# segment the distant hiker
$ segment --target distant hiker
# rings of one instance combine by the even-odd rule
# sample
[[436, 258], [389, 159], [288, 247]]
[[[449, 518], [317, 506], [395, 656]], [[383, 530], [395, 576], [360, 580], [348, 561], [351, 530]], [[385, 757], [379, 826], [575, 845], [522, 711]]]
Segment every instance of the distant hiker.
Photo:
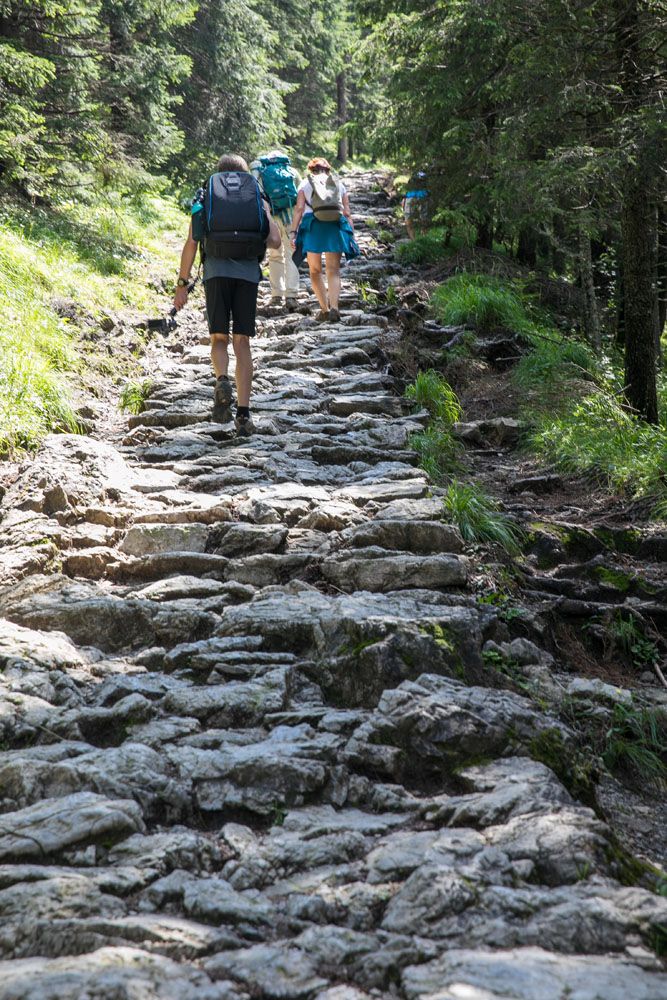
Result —
[[[301, 260], [307, 256], [312, 286], [321, 309], [316, 320], [336, 322], [340, 319], [339, 307], [340, 287], [340, 263], [343, 252], [349, 259], [358, 256], [360, 251], [355, 241], [349, 199], [345, 186], [333, 173], [330, 165], [325, 158], [312, 158], [308, 164], [308, 176], [300, 183], [293, 223], [294, 232], [292, 244], [295, 248], [295, 260]], [[327, 291], [322, 272], [322, 252], [326, 260]]]
[[213, 413], [213, 420], [224, 422], [232, 420], [232, 390], [228, 377], [228, 348], [231, 316], [233, 346], [236, 362], [237, 403], [235, 421], [237, 433], [245, 437], [254, 431], [249, 406], [253, 369], [249, 340], [254, 335], [258, 284], [262, 277], [260, 267], [267, 246], [276, 248], [280, 245], [280, 233], [261, 194], [257, 181], [250, 173], [246, 162], [241, 156], [228, 154], [220, 158], [217, 169], [193, 200], [191, 220], [187, 239], [183, 248], [174, 304], [179, 311], [186, 304], [191, 271], [199, 243], [202, 247], [204, 288], [211, 343], [211, 358], [216, 377]]
[[281, 306], [284, 298], [287, 309], [293, 312], [298, 306], [299, 272], [292, 259], [292, 254], [290, 233], [293, 228], [293, 216], [297, 198], [297, 190], [301, 179], [297, 171], [291, 164], [289, 157], [280, 150], [275, 150], [259, 156], [250, 166], [251, 171], [258, 181], [263, 192], [268, 199], [273, 217], [281, 236], [281, 246], [269, 250], [269, 278], [271, 286], [271, 305]]
[[430, 213], [430, 206], [429, 191], [427, 185], [427, 175], [425, 171], [417, 171], [410, 179], [407, 191], [403, 199], [402, 206], [405, 218], [406, 228], [410, 239], [415, 239], [416, 228], [421, 235], [425, 233], [429, 225]]

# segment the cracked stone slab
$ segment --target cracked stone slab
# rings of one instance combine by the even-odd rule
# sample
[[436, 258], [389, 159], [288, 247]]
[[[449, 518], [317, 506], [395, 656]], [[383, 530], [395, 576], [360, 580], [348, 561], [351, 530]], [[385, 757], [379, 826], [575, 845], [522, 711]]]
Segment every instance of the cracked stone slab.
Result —
[[0, 963], [1, 1000], [81, 1000], [85, 997], [93, 997], [97, 1000], [143, 999], [164, 1000], [240, 1000], [240, 995], [227, 983], [213, 984], [209, 977], [194, 967], [177, 963], [161, 955], [154, 955], [144, 949], [125, 947], [103, 947], [89, 954], [52, 959], [32, 958]]
[[76, 844], [93, 843], [102, 839], [116, 840], [125, 835], [144, 830], [140, 807], [135, 802], [127, 799], [108, 799], [103, 796], [88, 792], [81, 792], [58, 799], [48, 799], [14, 812], [0, 815], [0, 861], [10, 861], [15, 859], [48, 857]]
[[572, 956], [555, 954], [534, 947], [496, 951], [451, 950], [430, 964], [407, 967], [403, 974], [402, 983], [409, 1000], [428, 997], [434, 1000], [461, 1000], [467, 996], [487, 1000], [560, 1000], [569, 995], [574, 1000], [662, 1000], [667, 993], [667, 974], [646, 970], [628, 960], [603, 956]]

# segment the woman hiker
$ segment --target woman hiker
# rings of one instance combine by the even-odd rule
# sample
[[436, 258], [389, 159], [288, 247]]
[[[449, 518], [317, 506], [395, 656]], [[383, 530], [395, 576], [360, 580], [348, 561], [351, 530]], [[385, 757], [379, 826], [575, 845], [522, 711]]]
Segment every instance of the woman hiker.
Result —
[[[296, 207], [293, 219], [292, 245], [295, 249], [295, 259], [298, 263], [306, 255], [308, 263], [313, 290], [320, 306], [320, 312], [316, 318], [322, 322], [339, 322], [340, 272], [341, 258], [344, 252], [348, 260], [359, 255], [359, 249], [355, 241], [348, 194], [343, 183], [332, 175], [332, 169], [327, 159], [315, 157], [307, 164], [308, 175], [299, 186]], [[322, 270], [322, 253], [326, 261], [326, 286]]]

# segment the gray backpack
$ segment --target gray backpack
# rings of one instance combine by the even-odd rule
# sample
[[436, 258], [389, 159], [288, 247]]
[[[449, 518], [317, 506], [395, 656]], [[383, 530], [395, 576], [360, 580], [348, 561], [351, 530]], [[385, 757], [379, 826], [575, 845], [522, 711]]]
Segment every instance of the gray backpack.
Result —
[[317, 220], [324, 222], [338, 222], [342, 216], [343, 210], [342, 195], [340, 181], [332, 174], [317, 173], [308, 175], [308, 179], [312, 187], [312, 197], [310, 205]]

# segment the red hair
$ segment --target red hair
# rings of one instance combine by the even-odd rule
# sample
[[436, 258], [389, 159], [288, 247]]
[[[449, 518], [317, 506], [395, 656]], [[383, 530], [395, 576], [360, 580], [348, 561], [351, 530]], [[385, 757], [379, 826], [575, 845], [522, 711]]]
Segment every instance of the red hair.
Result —
[[312, 172], [314, 169], [318, 167], [326, 169], [331, 170], [331, 166], [325, 158], [321, 157], [313, 157], [309, 162], [307, 166], [308, 172]]

